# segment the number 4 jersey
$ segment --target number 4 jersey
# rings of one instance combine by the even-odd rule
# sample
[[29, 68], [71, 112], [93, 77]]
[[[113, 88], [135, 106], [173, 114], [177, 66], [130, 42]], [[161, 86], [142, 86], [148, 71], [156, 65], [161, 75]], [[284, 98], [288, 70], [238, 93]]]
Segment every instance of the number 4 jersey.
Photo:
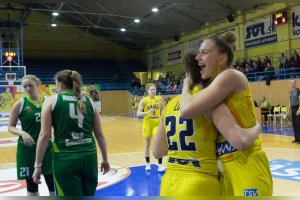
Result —
[[[216, 141], [218, 133], [210, 119], [201, 113], [192, 119], [183, 119], [180, 114], [180, 96], [177, 96], [168, 103], [162, 115], [168, 142], [168, 153], [169, 161], [167, 165], [167, 169], [197, 171], [216, 176], [218, 174], [218, 170], [216, 160]], [[197, 87], [192, 90], [193, 95], [201, 90]]]
[[86, 112], [84, 115], [77, 106], [78, 98], [71, 92], [66, 92], [61, 94], [57, 94], [53, 105], [52, 118], [52, 122], [54, 130], [54, 152], [92, 152], [96, 151], [95, 140], [93, 136], [93, 123], [95, 111], [91, 101], [88, 97], [84, 96], [81, 97], [84, 104], [86, 108]]

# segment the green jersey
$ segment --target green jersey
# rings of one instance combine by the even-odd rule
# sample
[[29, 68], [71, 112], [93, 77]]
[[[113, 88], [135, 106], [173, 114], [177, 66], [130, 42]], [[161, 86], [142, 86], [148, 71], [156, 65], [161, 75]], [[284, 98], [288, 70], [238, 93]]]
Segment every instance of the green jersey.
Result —
[[57, 94], [52, 109], [52, 122], [54, 130], [54, 152], [92, 152], [96, 151], [95, 140], [93, 134], [93, 124], [95, 112], [92, 104], [90, 99], [86, 96], [82, 96], [82, 100], [86, 107], [86, 112], [84, 115], [77, 107], [78, 98], [71, 92], [69, 91], [61, 94]]
[[[34, 167], [36, 148], [36, 144], [40, 133], [41, 123], [40, 121], [41, 117], [41, 107], [44, 101], [44, 97], [42, 95], [40, 98], [40, 102], [37, 104], [32, 100], [28, 97], [21, 98], [21, 103], [22, 103], [19, 114], [19, 119], [21, 123], [22, 130], [28, 133], [35, 141], [35, 145], [29, 147], [25, 145], [21, 135], [18, 140], [17, 153], [17, 159], [16, 157], [17, 165], [17, 174], [18, 180], [24, 179], [28, 179], [32, 178], [32, 175], [34, 171]], [[46, 175], [52, 174], [52, 143], [53, 142], [49, 141], [47, 147], [42, 163], [43, 163], [42, 168], [43, 174]]]
[[[22, 130], [26, 132], [34, 139], [35, 143], [36, 143], [39, 136], [41, 125], [41, 107], [44, 101], [44, 97], [41, 96], [40, 101], [38, 105], [33, 102], [35, 101], [31, 100], [28, 96], [24, 97], [21, 101], [22, 105], [20, 110], [19, 119], [21, 123]], [[19, 137], [19, 142], [23, 142], [22, 137]]]

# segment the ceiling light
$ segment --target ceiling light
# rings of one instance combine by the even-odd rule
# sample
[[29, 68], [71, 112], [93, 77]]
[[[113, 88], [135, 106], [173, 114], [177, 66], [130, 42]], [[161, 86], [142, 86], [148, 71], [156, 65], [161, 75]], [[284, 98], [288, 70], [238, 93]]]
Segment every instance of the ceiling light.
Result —
[[152, 7], [152, 12], [156, 13], [157, 12], [159, 11], [158, 8], [154, 7], [153, 9]]
[[55, 23], [51, 24], [52, 27], [57, 27], [57, 24], [53, 24]]
[[54, 16], [58, 16], [60, 14], [57, 12], [53, 12], [52, 15]]
[[134, 20], [135, 23], [139, 23], [141, 21], [137, 18], [135, 19]]
[[124, 28], [119, 29], [123, 32], [125, 32], [127, 30]]

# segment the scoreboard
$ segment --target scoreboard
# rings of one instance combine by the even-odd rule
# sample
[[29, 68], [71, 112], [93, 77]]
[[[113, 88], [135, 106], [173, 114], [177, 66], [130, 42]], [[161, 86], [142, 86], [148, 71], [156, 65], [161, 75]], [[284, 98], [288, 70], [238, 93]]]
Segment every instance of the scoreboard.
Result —
[[287, 11], [285, 10], [277, 12], [273, 14], [272, 15], [272, 24], [275, 26], [277, 26], [281, 24], [285, 24], [287, 21]]

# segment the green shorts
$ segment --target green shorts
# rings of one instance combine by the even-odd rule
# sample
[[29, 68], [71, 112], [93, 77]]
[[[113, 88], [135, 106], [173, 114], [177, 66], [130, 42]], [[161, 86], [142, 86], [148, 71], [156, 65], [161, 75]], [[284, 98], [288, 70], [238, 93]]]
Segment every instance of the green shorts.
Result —
[[[32, 177], [34, 171], [34, 167], [36, 151], [36, 145], [29, 147], [25, 146], [23, 142], [19, 142], [17, 146], [17, 153], [16, 157], [17, 165], [17, 176], [18, 180], [33, 178]], [[49, 141], [44, 157], [42, 163], [42, 172], [45, 176], [46, 175], [52, 174], [52, 156], [53, 152], [52, 147], [52, 143]]]
[[53, 171], [55, 184], [56, 188], [56, 192], [57, 196], [94, 196], [98, 182], [98, 169], [97, 152], [66, 153], [56, 152], [53, 156]]

